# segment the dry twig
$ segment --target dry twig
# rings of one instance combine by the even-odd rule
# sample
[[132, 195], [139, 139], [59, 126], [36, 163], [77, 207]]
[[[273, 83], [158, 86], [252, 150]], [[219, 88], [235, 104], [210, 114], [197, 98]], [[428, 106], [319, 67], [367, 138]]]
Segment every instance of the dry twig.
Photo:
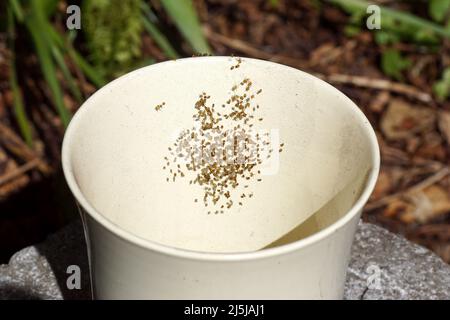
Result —
[[[405, 95], [416, 99], [425, 103], [430, 103], [434, 100], [431, 95], [420, 90], [412, 86], [383, 79], [376, 79], [360, 76], [348, 75], [342, 74], [326, 75], [318, 73], [312, 73], [317, 77], [335, 84], [343, 84], [372, 89], [383, 90]], [[235, 50], [241, 51], [247, 55], [262, 59], [269, 60], [273, 62], [277, 62], [301, 69], [306, 69], [311, 66], [306, 62], [301, 61], [295, 58], [268, 53], [256, 48], [241, 40], [237, 39], [233, 39], [216, 33], [205, 27], [205, 33], [209, 39], [220, 43]]]
[[51, 172], [51, 168], [29, 147], [25, 144], [22, 140], [12, 129], [1, 123], [0, 124], [0, 143], [10, 152], [19, 158], [26, 162], [32, 161], [37, 159], [38, 161], [37, 167], [42, 173], [47, 174]]
[[368, 204], [365, 208], [366, 211], [371, 211], [377, 209], [390, 203], [400, 197], [402, 197], [416, 193], [438, 182], [447, 176], [450, 172], [450, 169], [447, 165], [438, 171], [433, 175], [427, 178], [407, 189], [384, 197]]
[[425, 103], [431, 103], [433, 99], [430, 94], [423, 92], [416, 88], [412, 86], [400, 83], [382, 79], [375, 79], [366, 77], [350, 75], [338, 74], [330, 75], [314, 74], [318, 77], [327, 81], [337, 84], [346, 84], [366, 88], [389, 91], [394, 93], [403, 94], [416, 99]]
[[1, 186], [14, 179], [20, 176], [28, 171], [33, 169], [37, 167], [40, 163], [40, 159], [35, 158], [37, 159], [32, 160], [21, 166], [16, 168], [15, 170], [11, 171], [4, 175], [0, 177], [0, 186]]

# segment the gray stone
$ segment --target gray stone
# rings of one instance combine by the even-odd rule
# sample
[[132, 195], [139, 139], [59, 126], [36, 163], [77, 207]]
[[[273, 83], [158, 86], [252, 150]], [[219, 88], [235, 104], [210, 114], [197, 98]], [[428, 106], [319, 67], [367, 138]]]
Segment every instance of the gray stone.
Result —
[[[450, 299], [450, 267], [435, 254], [424, 248], [414, 244], [375, 225], [364, 223], [360, 223], [352, 249], [352, 256], [348, 271], [344, 297], [348, 299]], [[0, 299], [91, 299], [86, 252], [82, 230], [80, 223], [73, 223], [57, 233], [51, 236], [43, 243], [23, 249], [15, 254], [7, 265], [0, 265]], [[69, 275], [66, 268], [70, 265], [77, 265], [82, 269], [81, 289], [68, 290], [66, 282]]]
[[349, 299], [365, 299], [369, 300], [382, 299], [450, 299], [450, 266], [434, 253], [425, 248], [415, 244], [380, 227], [366, 223], [360, 223], [352, 249], [352, 257], [347, 273], [347, 279], [344, 298]]
[[[87, 256], [83, 231], [80, 221], [69, 225], [50, 237], [42, 243], [25, 248], [13, 255], [10, 260], [8, 265], [0, 265], [0, 299], [89, 299], [91, 295], [89, 282]], [[71, 275], [67, 273], [67, 267], [71, 265], [78, 265], [82, 271], [81, 282], [81, 290], [69, 290], [66, 284], [67, 278]]]

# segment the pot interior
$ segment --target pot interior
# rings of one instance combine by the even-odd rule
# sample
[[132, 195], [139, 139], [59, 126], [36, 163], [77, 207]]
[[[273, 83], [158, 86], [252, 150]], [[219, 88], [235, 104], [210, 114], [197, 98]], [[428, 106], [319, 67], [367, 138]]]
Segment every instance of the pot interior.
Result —
[[[366, 184], [366, 177], [377, 165], [373, 133], [367, 120], [348, 98], [326, 83], [298, 70], [277, 64], [251, 59], [238, 60], [230, 57], [208, 57], [170, 61], [141, 69], [117, 79], [94, 94], [82, 107], [73, 120], [66, 135], [63, 154], [66, 175], [75, 182], [71, 186], [77, 198], [95, 219], [103, 218], [115, 228], [119, 228], [132, 235], [172, 247], [205, 252], [237, 252], [252, 251], [297, 240], [334, 223], [347, 213], [359, 197]], [[205, 186], [195, 182], [199, 171], [187, 169], [188, 160], [175, 164], [173, 150], [180, 135], [187, 129], [198, 132], [200, 124], [194, 118], [198, 111], [195, 106], [203, 92], [208, 96], [207, 104], [223, 115], [232, 113], [228, 102], [237, 93], [250, 99], [253, 130], [268, 134], [269, 144], [265, 152], [272, 148], [271, 158], [252, 169], [253, 176], [248, 179], [237, 176], [238, 186], [225, 188], [230, 194], [229, 198], [223, 195], [218, 203], [204, 202]], [[247, 126], [239, 119], [234, 125]], [[295, 236], [284, 238], [294, 229]], [[307, 220], [299, 232], [296, 228]], [[274, 242], [281, 237], [284, 241]], [[230, 199], [234, 204], [228, 207]], [[174, 173], [178, 173], [174, 182]]]

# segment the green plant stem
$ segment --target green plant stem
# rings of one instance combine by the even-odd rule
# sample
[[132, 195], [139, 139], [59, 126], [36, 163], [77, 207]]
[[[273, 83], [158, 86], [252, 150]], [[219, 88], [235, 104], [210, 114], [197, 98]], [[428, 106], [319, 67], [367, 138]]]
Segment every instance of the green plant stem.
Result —
[[15, 51], [14, 40], [15, 36], [14, 15], [11, 8], [8, 8], [8, 30], [10, 43], [11, 57], [10, 84], [13, 96], [13, 108], [15, 117], [19, 127], [20, 132], [28, 146], [32, 147], [33, 142], [32, 135], [32, 129], [30, 123], [26, 114], [25, 107], [20, 89], [18, 84], [16, 66], [15, 55]]
[[52, 27], [47, 30], [49, 33], [51, 38], [56, 42], [60, 49], [67, 53], [72, 60], [87, 77], [96, 87], [100, 87], [106, 84], [106, 80], [81, 56], [73, 47], [70, 43], [66, 43], [61, 35]]
[[178, 29], [194, 50], [198, 53], [211, 53], [211, 50], [202, 32], [201, 28], [192, 0], [185, 0], [181, 1], [177, 0], [161, 0], [161, 3], [168, 14], [172, 19]]
[[68, 84], [68, 86], [73, 95], [77, 101], [77, 102], [81, 103], [83, 99], [82, 94], [77, 85], [74, 78], [73, 77], [64, 60], [64, 58], [60, 50], [57, 46], [54, 46], [50, 49], [52, 49], [52, 53], [55, 60], [62, 72]]
[[50, 89], [55, 106], [64, 127], [67, 127], [71, 116], [64, 103], [63, 98], [63, 94], [56, 75], [56, 70], [51, 53], [51, 40], [47, 31], [49, 27], [47, 25], [48, 23], [45, 19], [42, 5], [43, 3], [39, 1], [30, 1], [30, 13], [25, 20], [25, 24], [32, 37], [40, 64], [43, 75]]
[[162, 32], [157, 28], [151, 20], [151, 11], [149, 7], [146, 3], [143, 3], [142, 8], [144, 13], [143, 18], [143, 23], [144, 27], [149, 34], [159, 47], [161, 48], [168, 58], [175, 59], [179, 58], [179, 55]]
[[[426, 29], [431, 30], [436, 34], [442, 37], [450, 38], [450, 31], [437, 24], [421, 18], [409, 13], [404, 12], [378, 5], [380, 8], [381, 14], [386, 16], [409, 24], [412, 26], [422, 29]], [[367, 7], [373, 4], [377, 5], [377, 4], [361, 0], [325, 0], [331, 3], [339, 6], [351, 12], [361, 11], [366, 12]]]
[[66, 128], [70, 120], [70, 116], [69, 113], [64, 104], [62, 91], [58, 81], [56, 77], [56, 69], [52, 60], [49, 50], [48, 44], [43, 35], [42, 30], [37, 19], [30, 18], [27, 23], [30, 34], [31, 33], [36, 49], [39, 60], [40, 61], [41, 69], [52, 94], [53, 99], [57, 110], [63, 124]]
[[18, 0], [10, 0], [9, 3], [10, 7], [14, 13], [14, 14], [19, 22], [22, 23], [24, 20], [24, 14], [22, 8], [19, 3]]
[[[61, 35], [56, 31], [54, 27], [43, 19], [43, 15], [41, 12], [40, 17], [44, 23], [40, 23], [38, 27], [42, 28], [41, 35], [49, 38], [49, 43], [52, 44], [56, 43], [62, 52], [68, 54], [70, 58], [95, 86], [99, 87], [103, 86], [106, 82], [98, 73], [73, 47], [70, 43], [66, 43]], [[44, 2], [36, 1], [32, 1], [33, 7], [31, 11], [29, 11], [26, 18], [36, 19], [32, 16], [35, 15], [36, 11], [40, 11], [44, 7], [50, 7]], [[23, 13], [24, 11], [18, 0], [9, 0], [13, 1], [15, 6], [14, 12], [16, 16], [21, 14], [24, 17]], [[26, 25], [27, 29], [33, 28], [32, 23], [28, 22]], [[42, 4], [40, 8], [38, 3]]]

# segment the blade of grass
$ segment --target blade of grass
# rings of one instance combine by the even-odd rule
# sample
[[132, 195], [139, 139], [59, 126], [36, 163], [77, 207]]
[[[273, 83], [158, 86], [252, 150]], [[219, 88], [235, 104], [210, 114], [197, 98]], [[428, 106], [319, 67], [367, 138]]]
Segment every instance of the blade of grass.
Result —
[[175, 50], [168, 41], [166, 37], [160, 32], [158, 28], [154, 25], [145, 17], [143, 17], [143, 23], [144, 27], [149, 34], [156, 43], [169, 59], [175, 59], [179, 58], [179, 56], [176, 52]]
[[18, 21], [22, 23], [24, 20], [24, 14], [21, 6], [18, 0], [11, 0], [9, 1], [10, 7], [11, 8]]
[[52, 53], [55, 60], [62, 72], [68, 84], [68, 87], [77, 101], [77, 102], [81, 103], [83, 99], [82, 94], [77, 85], [74, 78], [73, 77], [64, 60], [64, 58], [58, 47], [54, 46], [52, 48]]
[[149, 34], [156, 43], [164, 52], [168, 58], [175, 59], [179, 58], [179, 56], [175, 49], [172, 46], [166, 37], [156, 26], [151, 19], [152, 15], [151, 11], [148, 5], [143, 2], [142, 9], [144, 13], [143, 18], [143, 23], [144, 27]]
[[47, 32], [46, 21], [38, 1], [31, 1], [31, 7], [32, 13], [29, 18], [25, 22], [26, 26], [32, 37], [40, 63], [41, 69], [52, 94], [53, 101], [60, 118], [64, 126], [67, 127], [71, 117], [69, 112], [64, 103], [62, 91], [56, 76], [56, 70], [50, 50], [51, 46]]
[[[47, 23], [44, 26], [49, 37], [51, 38], [51, 42], [56, 43], [59, 47], [64, 53], [68, 53], [70, 57], [77, 65], [96, 86], [99, 87], [105, 84], [107, 82], [99, 76], [93, 67], [91, 67], [73, 47], [70, 42], [66, 43], [63, 38], [56, 30], [52, 25]], [[20, 4], [19, 0], [9, 0], [14, 2], [17, 7], [15, 13], [16, 15], [22, 13], [22, 16], [24, 11]], [[48, 7], [49, 3], [45, 4], [44, 3], [43, 7]], [[48, 0], [51, 2], [52, 0]]]
[[93, 83], [96, 87], [100, 87], [104, 85], [107, 81], [103, 77], [77, 52], [73, 46], [74, 41], [77, 36], [77, 30], [70, 30], [68, 34], [66, 39], [56, 31], [56, 29], [51, 26], [49, 32], [52, 37], [53, 41], [55, 41], [61, 50], [63, 52], [69, 55], [69, 57], [72, 61], [77, 69]]
[[68, 47], [67, 53], [68, 53], [70, 57], [77, 65], [83, 72], [90, 81], [97, 87], [101, 87], [107, 83], [107, 82], [95, 69], [95, 68], [90, 65], [76, 50], [71, 47]]
[[25, 141], [27, 145], [31, 147], [33, 142], [32, 137], [32, 131], [31, 126], [26, 114], [25, 107], [20, 89], [18, 84], [16, 67], [15, 50], [14, 41], [15, 35], [14, 16], [12, 8], [8, 8], [7, 17], [8, 21], [8, 25], [9, 45], [11, 53], [11, 62], [10, 79], [9, 79], [13, 97], [13, 106], [14, 114], [20, 130], [21, 134]]
[[[378, 5], [380, 8], [382, 18], [384, 15], [403, 22], [420, 29], [425, 29], [433, 31], [436, 34], [442, 37], [450, 38], [450, 30], [446, 30], [446, 29], [439, 25], [406, 12], [404, 12], [393, 9], [388, 8]], [[373, 3], [361, 0], [326, 0], [329, 2], [339, 6], [346, 10], [350, 12], [361, 11], [366, 12], [368, 6], [376, 3]]]
[[11, 67], [10, 76], [10, 85], [12, 90], [13, 98], [13, 102], [14, 114], [16, 118], [20, 131], [27, 145], [31, 147], [33, 143], [32, 136], [32, 132], [29, 120], [26, 114], [25, 107], [20, 89], [19, 88], [17, 80], [17, 75], [15, 66], [15, 62], [13, 62]]
[[40, 1], [37, 1], [41, 3], [41, 7], [46, 17], [48, 17], [52, 16], [55, 11], [56, 11], [58, 4], [61, 1], [57, 0], [38, 0]]
[[[56, 43], [63, 52], [68, 54], [71, 59], [77, 66], [87, 77], [95, 86], [100, 87], [104, 85], [106, 81], [73, 47], [70, 42], [68, 43], [64, 41], [63, 36], [60, 35], [50, 23], [44, 23], [40, 26], [45, 29], [45, 35], [50, 38], [50, 42]], [[50, 3], [54, 0], [49, 0], [49, 2], [31, 1], [38, 11], [46, 8], [51, 7]], [[15, 2], [16, 7], [15, 14], [21, 14], [22, 18], [24, 11], [20, 4], [19, 0], [9, 0]], [[27, 28], [33, 27], [29, 22]], [[36, 11], [35, 7], [32, 12], [32, 13]], [[42, 12], [41, 14], [41, 20], [42, 18]]]
[[155, 59], [151, 58], [149, 58], [141, 60], [134, 64], [130, 67], [130, 71], [133, 70], [147, 66], [155, 63]]
[[72, 60], [78, 67], [95, 86], [100, 87], [106, 84], [106, 80], [76, 51], [70, 43], [66, 43], [61, 35], [51, 26], [47, 30], [52, 40], [58, 45], [60, 49], [67, 53]]
[[177, 27], [178, 29], [194, 50], [198, 53], [211, 53], [210, 48], [202, 32], [201, 28], [192, 0], [185, 0], [181, 1], [177, 0], [161, 0], [162, 5]]

